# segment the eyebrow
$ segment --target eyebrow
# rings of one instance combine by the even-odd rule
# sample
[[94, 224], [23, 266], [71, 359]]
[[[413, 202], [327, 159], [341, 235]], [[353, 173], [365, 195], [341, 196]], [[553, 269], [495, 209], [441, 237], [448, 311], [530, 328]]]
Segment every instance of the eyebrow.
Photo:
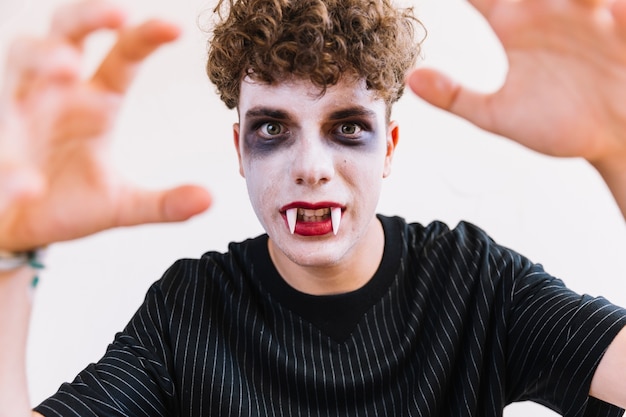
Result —
[[[335, 111], [330, 114], [329, 118], [333, 120], [340, 120], [355, 117], [375, 117], [376, 115], [374, 111], [361, 106], [352, 107]], [[246, 117], [250, 118], [269, 117], [274, 119], [283, 120], [289, 119], [290, 115], [287, 111], [266, 107], [256, 107], [246, 111]]]
[[245, 113], [246, 118], [250, 118], [269, 117], [275, 119], [282, 120], [289, 119], [289, 114], [285, 111], [277, 109], [270, 108], [264, 107], [256, 107], [249, 110]]
[[330, 113], [330, 119], [337, 120], [345, 119], [355, 117], [366, 117], [371, 118], [376, 116], [375, 112], [371, 110], [364, 107], [358, 106], [340, 110]]

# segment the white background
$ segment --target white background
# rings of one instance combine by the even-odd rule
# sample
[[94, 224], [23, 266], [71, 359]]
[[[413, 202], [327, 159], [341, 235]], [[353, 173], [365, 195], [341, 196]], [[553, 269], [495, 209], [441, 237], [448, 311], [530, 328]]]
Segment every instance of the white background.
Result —
[[[141, 302], [148, 286], [178, 257], [197, 257], [207, 250], [225, 250], [228, 242], [254, 236], [262, 232], [247, 200], [244, 181], [238, 174], [231, 129], [237, 113], [224, 109], [204, 73], [205, 35], [198, 26], [206, 26], [212, 3], [207, 0], [129, 0], [124, 2], [135, 21], [154, 16], [166, 17], [183, 26], [184, 34], [179, 42], [160, 51], [147, 62], [129, 94], [114, 137], [115, 161], [123, 175], [147, 187], [164, 187], [190, 182], [206, 186], [214, 192], [215, 204], [209, 212], [183, 224], [146, 226], [109, 231], [73, 242], [53, 245], [36, 297], [28, 357], [32, 402], [36, 403], [55, 391], [60, 383], [70, 379], [88, 363], [98, 359], [117, 331], [121, 330]], [[626, 305], [623, 280], [626, 272], [626, 232], [622, 218], [598, 175], [581, 160], [554, 160], [532, 153], [499, 137], [481, 132], [466, 122], [429, 107], [408, 92], [394, 109], [394, 118], [400, 122], [401, 138], [391, 178], [387, 179], [378, 211], [425, 223], [438, 219], [454, 225], [463, 218], [485, 228], [496, 240], [543, 264], [549, 272], [563, 278], [574, 290], [607, 297], [619, 305]], [[429, 32], [423, 51], [423, 65], [436, 66], [478, 89], [494, 90], [502, 80], [507, 65], [497, 42], [480, 16], [463, 0], [414, 0], [417, 11]], [[0, 0], [0, 51], [3, 57], [10, 39], [19, 33], [44, 34], [51, 11], [62, 2], [55, 0]], [[112, 38], [108, 33], [91, 38], [85, 73], [89, 73]], [[507, 408], [505, 416], [549, 416], [555, 414], [534, 404], [515, 404]]]

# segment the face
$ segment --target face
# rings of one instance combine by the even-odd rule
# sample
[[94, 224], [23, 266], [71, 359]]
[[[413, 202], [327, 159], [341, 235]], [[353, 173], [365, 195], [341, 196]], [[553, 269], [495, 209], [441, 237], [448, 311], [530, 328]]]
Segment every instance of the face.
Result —
[[396, 124], [386, 122], [386, 102], [376, 98], [365, 86], [365, 82], [346, 79], [328, 89], [322, 97], [319, 90], [307, 81], [293, 80], [276, 85], [269, 85], [246, 79], [242, 82], [239, 106], [239, 123], [234, 126], [234, 140], [238, 152], [241, 174], [245, 177], [250, 198], [256, 214], [270, 238], [270, 251], [299, 267], [333, 267], [371, 255], [364, 249], [372, 246], [366, 241], [376, 227], [380, 229], [375, 213], [383, 178], [389, 174], [391, 161], [397, 141], [398, 130]]

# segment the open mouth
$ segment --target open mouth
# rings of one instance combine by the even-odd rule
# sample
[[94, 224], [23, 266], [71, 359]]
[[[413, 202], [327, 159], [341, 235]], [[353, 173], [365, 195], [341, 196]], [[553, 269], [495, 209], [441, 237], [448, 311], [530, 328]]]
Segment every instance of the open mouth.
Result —
[[297, 224], [300, 223], [308, 224], [328, 222], [330, 219], [332, 226], [332, 230], [335, 236], [338, 233], [341, 221], [342, 211], [341, 207], [327, 207], [325, 208], [310, 209], [304, 208], [290, 208], [285, 211], [286, 216], [289, 229], [291, 234], [295, 233]]

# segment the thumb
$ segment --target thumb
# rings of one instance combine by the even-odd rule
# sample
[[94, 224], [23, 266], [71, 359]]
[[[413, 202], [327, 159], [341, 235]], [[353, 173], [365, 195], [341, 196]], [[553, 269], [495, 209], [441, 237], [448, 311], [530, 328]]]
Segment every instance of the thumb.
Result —
[[481, 128], [489, 130], [493, 127], [487, 110], [488, 102], [488, 95], [475, 92], [461, 85], [442, 73], [432, 69], [418, 69], [409, 74], [407, 81], [408, 85], [415, 94], [430, 104], [465, 119]]
[[207, 210], [213, 201], [209, 192], [200, 186], [185, 185], [168, 190], [154, 191], [137, 189], [129, 190], [128, 194], [120, 211], [119, 222], [118, 226], [130, 226], [148, 223], [175, 222], [186, 220]]

